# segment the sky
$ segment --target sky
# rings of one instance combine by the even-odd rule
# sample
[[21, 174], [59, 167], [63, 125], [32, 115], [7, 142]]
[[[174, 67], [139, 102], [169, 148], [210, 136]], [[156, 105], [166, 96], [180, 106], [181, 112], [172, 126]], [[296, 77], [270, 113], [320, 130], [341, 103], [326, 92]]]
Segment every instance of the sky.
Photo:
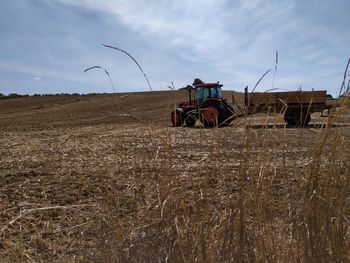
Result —
[[[0, 0], [0, 93], [6, 94], [13, 93], [25, 94], [114, 92], [149, 91], [150, 89], [142, 73], [137, 66], [126, 54], [101, 46], [105, 44], [114, 46], [129, 52], [139, 63], [148, 77], [153, 90], [169, 90], [172, 81], [177, 89], [192, 83], [194, 78], [200, 78], [206, 82], [220, 81], [226, 90], [242, 91], [248, 84], [250, 91], [265, 71], [273, 69], [261, 82], [256, 90], [265, 91], [273, 88], [282, 91], [301, 88], [305, 90], [325, 90], [337, 97], [342, 82], [345, 68], [350, 55], [350, 0], [268, 0], [98, 0]], [[96, 65], [107, 69], [113, 82], [113, 87], [103, 69], [94, 69], [84, 73], [84, 69]], [[275, 81], [273, 81], [276, 56], [278, 50], [278, 62]]]

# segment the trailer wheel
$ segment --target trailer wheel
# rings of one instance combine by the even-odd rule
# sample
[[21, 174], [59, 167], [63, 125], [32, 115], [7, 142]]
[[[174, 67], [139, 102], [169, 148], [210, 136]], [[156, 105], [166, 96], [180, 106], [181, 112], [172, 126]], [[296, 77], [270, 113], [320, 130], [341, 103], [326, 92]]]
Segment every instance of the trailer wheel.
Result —
[[306, 116], [305, 120], [304, 120], [302, 125], [305, 126], [303, 125], [307, 126], [311, 120], [311, 114], [308, 112], [306, 112]]
[[305, 110], [301, 111], [300, 109], [287, 109], [287, 110], [284, 116], [284, 120], [286, 121], [289, 126], [297, 127], [301, 127], [306, 126], [308, 125], [311, 119], [311, 114]]
[[176, 127], [182, 126], [183, 123], [182, 116], [181, 112], [177, 111], [179, 110], [176, 110], [171, 113], [171, 118], [172, 124], [175, 128]]

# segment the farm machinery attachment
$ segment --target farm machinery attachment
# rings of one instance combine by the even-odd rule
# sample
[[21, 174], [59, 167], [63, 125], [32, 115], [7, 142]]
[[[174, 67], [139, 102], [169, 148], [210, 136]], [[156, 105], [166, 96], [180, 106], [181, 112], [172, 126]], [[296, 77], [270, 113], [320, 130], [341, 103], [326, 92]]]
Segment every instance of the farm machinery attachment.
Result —
[[327, 117], [331, 109], [339, 106], [337, 100], [327, 99], [327, 90], [309, 91], [301, 91], [303, 90], [284, 92], [260, 92], [248, 93], [247, 88], [245, 90], [245, 107], [247, 111], [247, 114], [273, 112], [283, 114], [285, 122], [291, 127], [300, 127], [307, 126], [311, 120], [311, 114], [317, 112], [322, 112], [321, 116], [326, 117], [322, 114], [326, 109], [328, 112]]

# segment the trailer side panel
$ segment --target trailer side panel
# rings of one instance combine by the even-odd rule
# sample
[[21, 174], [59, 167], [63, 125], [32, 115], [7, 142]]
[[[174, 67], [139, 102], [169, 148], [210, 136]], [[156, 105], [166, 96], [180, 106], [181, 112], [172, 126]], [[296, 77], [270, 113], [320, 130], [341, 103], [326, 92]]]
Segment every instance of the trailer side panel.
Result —
[[289, 105], [292, 104], [325, 104], [327, 99], [327, 95], [326, 91], [295, 91], [293, 92], [282, 92], [260, 93], [250, 93], [248, 96], [248, 102], [250, 106], [256, 106], [276, 104], [283, 104], [285, 103]]

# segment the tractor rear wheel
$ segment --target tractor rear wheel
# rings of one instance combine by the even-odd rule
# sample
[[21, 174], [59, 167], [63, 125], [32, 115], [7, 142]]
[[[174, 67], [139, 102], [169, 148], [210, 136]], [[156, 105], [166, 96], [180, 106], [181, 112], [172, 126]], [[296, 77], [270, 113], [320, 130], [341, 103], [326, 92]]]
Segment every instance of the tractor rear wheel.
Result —
[[[209, 117], [209, 119], [212, 118], [210, 119], [216, 118], [216, 122], [214, 126], [223, 126], [229, 124], [232, 118], [233, 112], [233, 111], [232, 107], [225, 102], [220, 100], [211, 99], [207, 99], [209, 100], [204, 101], [201, 106], [202, 118], [203, 116], [203, 112], [206, 112], [208, 108], [209, 110], [210, 111], [206, 114], [210, 116], [210, 115], [216, 114], [215, 115], [214, 117]], [[213, 127], [213, 121], [209, 121], [212, 123], [208, 125]], [[212, 110], [215, 109], [216, 111]], [[205, 122], [204, 125], [206, 125]], [[205, 117], [204, 120], [206, 119]]]
[[202, 117], [203, 123], [205, 127], [217, 127], [219, 123], [218, 124], [219, 115], [219, 111], [214, 107], [210, 107], [203, 109], [202, 113]]

